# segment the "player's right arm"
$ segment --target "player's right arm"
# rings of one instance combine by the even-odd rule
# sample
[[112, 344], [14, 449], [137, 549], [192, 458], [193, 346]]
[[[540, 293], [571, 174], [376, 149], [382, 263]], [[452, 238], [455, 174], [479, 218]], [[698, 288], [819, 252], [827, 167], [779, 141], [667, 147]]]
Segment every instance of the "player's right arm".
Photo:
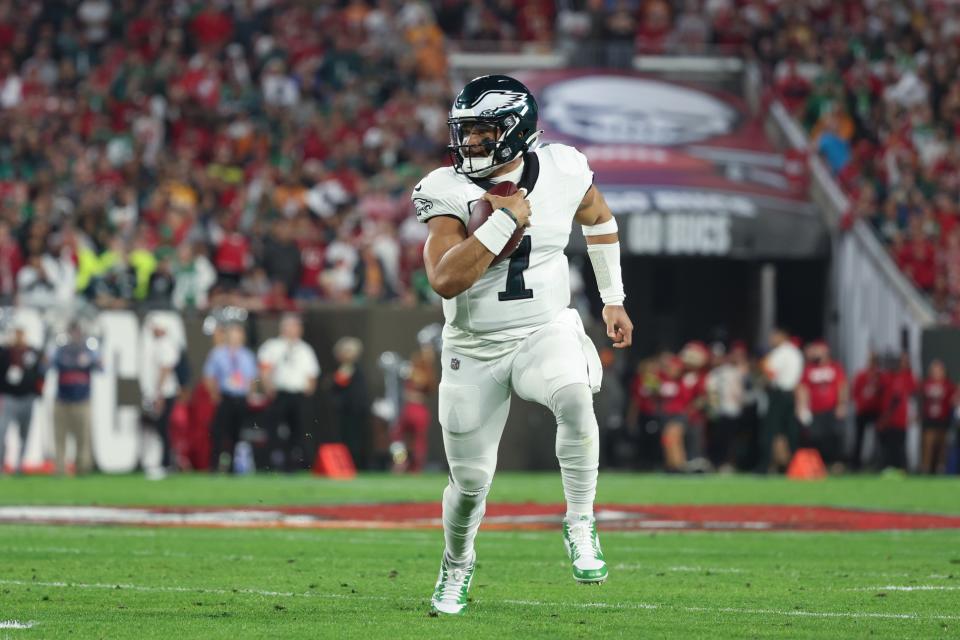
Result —
[[[424, 260], [427, 276], [432, 288], [444, 299], [451, 299], [470, 288], [485, 272], [497, 254], [481, 241], [477, 235], [483, 236], [478, 228], [477, 233], [467, 238], [465, 224], [461, 218], [440, 213], [432, 215], [427, 221], [429, 233], [424, 249]], [[530, 213], [529, 204], [522, 191], [510, 196], [502, 197], [489, 194], [482, 196], [494, 209], [507, 208], [513, 213], [518, 225], [527, 226]], [[492, 222], [488, 220], [481, 228]]]
[[465, 228], [459, 220], [446, 216], [432, 217], [428, 222], [429, 233], [424, 249], [424, 261], [429, 283], [436, 293], [445, 299], [451, 299], [469, 288], [482, 276], [494, 258], [494, 254], [474, 237], [467, 237]]

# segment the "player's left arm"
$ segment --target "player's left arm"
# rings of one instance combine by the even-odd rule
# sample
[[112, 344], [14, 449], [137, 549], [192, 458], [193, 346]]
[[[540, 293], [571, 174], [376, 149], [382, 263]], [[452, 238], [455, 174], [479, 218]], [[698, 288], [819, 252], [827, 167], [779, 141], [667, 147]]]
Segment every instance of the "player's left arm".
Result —
[[575, 214], [575, 220], [581, 224], [587, 245], [588, 254], [594, 270], [601, 298], [604, 304], [602, 316], [607, 328], [607, 335], [612, 339], [614, 348], [626, 348], [632, 344], [633, 325], [623, 305], [625, 298], [620, 259], [620, 248], [617, 223], [601, 192], [595, 185], [591, 185], [585, 194]]

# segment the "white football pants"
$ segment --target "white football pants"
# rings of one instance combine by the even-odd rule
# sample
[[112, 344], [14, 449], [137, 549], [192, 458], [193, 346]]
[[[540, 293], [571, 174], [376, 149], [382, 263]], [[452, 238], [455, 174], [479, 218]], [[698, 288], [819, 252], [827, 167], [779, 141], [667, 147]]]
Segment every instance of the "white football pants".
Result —
[[578, 314], [569, 308], [555, 320], [524, 340], [516, 350], [496, 360], [478, 360], [444, 349], [442, 356], [443, 373], [439, 389], [439, 415], [451, 478], [443, 493], [443, 519], [447, 559], [455, 563], [468, 562], [473, 553], [473, 542], [485, 509], [485, 500], [495, 472], [498, 447], [509, 411], [511, 393], [516, 392], [521, 398], [541, 404], [553, 412], [558, 424], [556, 453], [560, 466], [568, 512], [592, 514], [599, 457], [598, 427], [593, 408], [592, 394], [600, 389], [601, 367], [595, 347], [585, 334]]

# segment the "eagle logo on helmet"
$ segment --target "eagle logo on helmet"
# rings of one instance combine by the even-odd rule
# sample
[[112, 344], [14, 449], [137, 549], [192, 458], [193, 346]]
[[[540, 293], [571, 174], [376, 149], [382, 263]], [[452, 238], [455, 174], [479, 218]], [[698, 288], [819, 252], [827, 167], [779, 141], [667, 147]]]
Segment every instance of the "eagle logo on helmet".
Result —
[[479, 117], [491, 117], [495, 116], [497, 111], [514, 109], [523, 107], [528, 94], [513, 91], [503, 90], [489, 90], [480, 95], [474, 102], [467, 107], [480, 110]]
[[[449, 115], [450, 141], [448, 148], [455, 170], [473, 179], [488, 176], [499, 167], [511, 161], [532, 147], [539, 134], [537, 127], [538, 106], [535, 99], [526, 87], [516, 79], [501, 75], [489, 75], [473, 79], [462, 89], [455, 100]], [[496, 138], [480, 142], [468, 140], [470, 129], [478, 122], [496, 133]], [[481, 143], [486, 152], [479, 156], [475, 150]]]

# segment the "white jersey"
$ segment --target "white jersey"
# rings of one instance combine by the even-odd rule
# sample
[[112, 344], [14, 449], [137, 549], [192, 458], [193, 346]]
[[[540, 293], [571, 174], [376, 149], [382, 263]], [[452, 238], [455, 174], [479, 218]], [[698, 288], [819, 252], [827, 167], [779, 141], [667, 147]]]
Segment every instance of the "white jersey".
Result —
[[[513, 349], [519, 341], [556, 318], [570, 303], [569, 265], [565, 253], [575, 214], [594, 177], [584, 155], [572, 147], [560, 144], [548, 144], [526, 154], [518, 187], [526, 188], [531, 210], [530, 224], [520, 245], [510, 259], [488, 269], [474, 285], [453, 299], [443, 301], [445, 324], [443, 336], [445, 347], [478, 359], [497, 358]], [[471, 207], [494, 183], [489, 180], [472, 180], [456, 172], [453, 167], [442, 167], [428, 174], [415, 188], [411, 196], [420, 222], [426, 222], [437, 215], [454, 217], [467, 224]]]
[[260, 348], [257, 355], [260, 365], [269, 369], [265, 374], [270, 376], [274, 387], [279, 391], [291, 393], [305, 393], [310, 379], [316, 379], [320, 373], [320, 368], [313, 348], [303, 340], [290, 341], [281, 337], [268, 339]]

